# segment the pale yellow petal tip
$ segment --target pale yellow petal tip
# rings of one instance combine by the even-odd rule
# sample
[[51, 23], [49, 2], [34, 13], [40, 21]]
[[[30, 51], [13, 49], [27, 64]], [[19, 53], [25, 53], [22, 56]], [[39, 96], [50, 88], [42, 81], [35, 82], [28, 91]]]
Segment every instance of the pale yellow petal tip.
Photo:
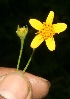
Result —
[[51, 17], [52, 18], [54, 18], [54, 12], [52, 11], [50, 11], [49, 14]]
[[30, 24], [35, 22], [33, 22], [34, 20], [35, 19], [30, 19], [29, 22]]
[[31, 23], [31, 20], [33, 19], [29, 19], [29, 23]]
[[30, 47], [34, 49], [35, 48], [36, 48], [34, 45], [33, 47], [31, 43]]
[[34, 44], [32, 40], [30, 47], [32, 48], [36, 48], [35, 44]]
[[67, 24], [63, 23], [62, 24], [62, 30], [64, 30], [60, 32], [62, 32], [66, 30], [67, 28]]
[[50, 51], [54, 51], [56, 49], [49, 49]]
[[63, 31], [62, 32], [66, 30], [67, 28], [67, 24], [63, 23], [62, 29]]
[[51, 51], [54, 51], [55, 50], [54, 46], [53, 48], [49, 48], [49, 47], [47, 48]]
[[67, 28], [67, 24], [65, 24], [65, 31]]
[[50, 11], [47, 18], [46, 19], [46, 24], [52, 24], [54, 16], [54, 12], [52, 11]]
[[67, 24], [63, 23], [62, 24], [65, 31], [67, 27]]
[[55, 14], [53, 13], [55, 12], [51, 11], [48, 13]]
[[46, 44], [48, 48], [50, 51], [54, 51], [55, 49], [55, 45], [56, 47], [54, 38], [49, 38], [45, 40], [46, 42]]
[[53, 46], [54, 47], [49, 47], [47, 48], [51, 51], [55, 51], [55, 47]]
[[33, 43], [32, 41], [30, 47], [34, 49], [38, 47], [38, 45]]

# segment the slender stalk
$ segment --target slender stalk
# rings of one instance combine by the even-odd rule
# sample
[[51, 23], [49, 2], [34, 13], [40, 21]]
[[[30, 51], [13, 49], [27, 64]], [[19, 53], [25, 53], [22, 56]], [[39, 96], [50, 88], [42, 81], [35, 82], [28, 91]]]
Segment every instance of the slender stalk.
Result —
[[21, 41], [21, 45], [20, 52], [17, 65], [17, 72], [19, 68], [19, 67], [22, 54], [24, 41], [24, 38], [22, 38]]
[[32, 58], [35, 51], [35, 49], [33, 49], [33, 51], [25, 67], [23, 71], [21, 72], [24, 74], [30, 63]]

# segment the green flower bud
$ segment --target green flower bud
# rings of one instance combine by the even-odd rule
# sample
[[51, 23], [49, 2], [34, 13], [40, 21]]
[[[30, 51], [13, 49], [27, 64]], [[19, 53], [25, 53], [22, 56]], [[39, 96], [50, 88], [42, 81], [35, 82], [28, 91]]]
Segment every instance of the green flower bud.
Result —
[[28, 28], [27, 25], [20, 28], [19, 25], [18, 25], [16, 33], [17, 33], [17, 35], [21, 38], [19, 39], [24, 38], [25, 38], [28, 32]]

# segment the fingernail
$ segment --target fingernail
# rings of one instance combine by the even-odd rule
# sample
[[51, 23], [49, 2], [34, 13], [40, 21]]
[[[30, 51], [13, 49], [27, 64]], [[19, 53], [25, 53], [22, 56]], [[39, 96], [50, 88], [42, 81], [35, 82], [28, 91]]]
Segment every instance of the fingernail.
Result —
[[27, 97], [25, 98], [28, 99], [32, 99], [32, 92], [31, 89]]
[[[27, 98], [29, 94], [30, 92], [31, 94], [31, 86], [28, 80], [27, 81], [27, 77], [26, 79], [22, 74], [18, 74], [17, 73], [9, 75], [8, 75], [5, 77], [4, 78], [1, 82], [0, 85], [0, 95], [1, 95], [6, 98], [2, 98], [5, 99], [29, 99], [31, 98]], [[31, 97], [31, 96], [30, 95], [30, 97]]]

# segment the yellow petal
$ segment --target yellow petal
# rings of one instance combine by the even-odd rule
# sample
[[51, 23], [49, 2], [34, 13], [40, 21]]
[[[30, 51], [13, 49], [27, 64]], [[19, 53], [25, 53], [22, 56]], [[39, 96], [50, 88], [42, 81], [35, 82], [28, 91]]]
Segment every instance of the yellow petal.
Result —
[[46, 20], [46, 24], [52, 24], [54, 16], [54, 12], [52, 11], [51, 10]]
[[53, 24], [54, 29], [55, 33], [59, 33], [58, 34], [61, 32], [65, 31], [67, 27], [68, 26], [64, 23], [56, 23], [58, 24]]
[[29, 22], [31, 26], [37, 30], [40, 30], [43, 26], [43, 24], [39, 21], [36, 19], [30, 19]]
[[45, 40], [46, 42], [46, 44], [49, 50], [51, 51], [55, 50], [55, 43], [54, 38], [49, 38]]
[[38, 34], [38, 36], [37, 34], [33, 40], [32, 39], [31, 46], [33, 48], [37, 48], [44, 40], [40, 34]]

